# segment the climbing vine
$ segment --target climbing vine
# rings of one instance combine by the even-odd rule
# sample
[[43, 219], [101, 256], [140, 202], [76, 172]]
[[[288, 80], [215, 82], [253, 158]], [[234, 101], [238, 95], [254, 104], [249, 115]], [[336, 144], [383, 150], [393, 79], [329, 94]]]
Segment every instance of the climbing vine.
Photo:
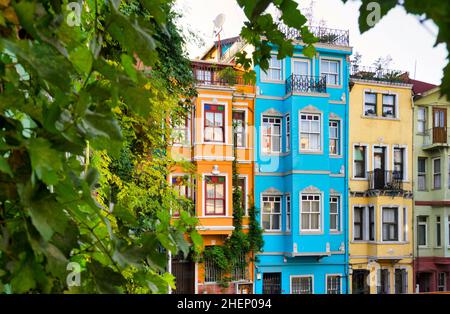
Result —
[[[246, 257], [249, 256], [251, 261], [255, 261], [255, 253], [262, 251], [263, 246], [262, 231], [256, 219], [257, 209], [253, 203], [249, 209], [249, 230], [246, 234], [242, 228], [242, 222], [244, 215], [244, 209], [242, 205], [242, 201], [244, 196], [239, 186], [239, 176], [237, 164], [237, 149], [233, 148], [234, 158], [232, 163], [233, 207], [233, 223], [234, 229], [230, 237], [221, 246], [216, 245], [205, 248], [204, 253], [204, 258], [209, 260], [218, 270], [222, 275], [219, 284], [227, 288], [229, 282], [233, 279], [229, 276], [235, 268], [245, 268], [248, 262]], [[245, 256], [244, 260], [240, 256]]]

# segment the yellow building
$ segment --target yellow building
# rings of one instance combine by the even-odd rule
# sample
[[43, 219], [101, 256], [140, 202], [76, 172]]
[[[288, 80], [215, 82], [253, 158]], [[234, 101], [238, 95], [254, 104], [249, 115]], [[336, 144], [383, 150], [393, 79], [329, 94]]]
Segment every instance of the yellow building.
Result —
[[412, 85], [406, 83], [403, 77], [391, 72], [357, 68], [352, 69], [349, 118], [350, 123], [349, 132], [349, 236], [350, 292], [355, 293], [387, 294], [386, 293], [413, 293], [413, 236], [412, 232], [413, 212], [412, 188], [413, 172], [413, 156], [412, 117], [413, 113], [412, 92]]
[[[239, 185], [244, 195], [243, 206], [245, 210], [243, 221], [243, 230], [248, 229], [248, 210], [253, 198], [253, 114], [255, 90], [253, 85], [244, 84], [241, 74], [233, 65], [211, 61], [192, 61], [198, 96], [193, 101], [193, 107], [184, 123], [176, 127], [177, 139], [171, 149], [172, 156], [192, 163], [196, 167], [193, 174], [186, 173], [181, 165], [172, 169], [170, 180], [182, 194], [192, 198], [195, 204], [195, 214], [199, 220], [197, 228], [202, 236], [205, 246], [220, 245], [233, 233], [233, 187], [232, 183], [233, 173], [233, 161], [237, 156], [237, 171], [239, 175]], [[232, 281], [226, 289], [219, 284], [221, 274], [207, 261], [197, 263], [174, 259], [172, 263], [172, 272], [176, 277], [178, 290], [174, 293], [252, 293], [253, 267], [248, 256], [244, 258], [248, 261], [246, 269], [238, 269], [231, 275]], [[235, 77], [221, 75], [224, 69], [236, 73]], [[191, 188], [182, 180], [189, 175], [191, 182]]]

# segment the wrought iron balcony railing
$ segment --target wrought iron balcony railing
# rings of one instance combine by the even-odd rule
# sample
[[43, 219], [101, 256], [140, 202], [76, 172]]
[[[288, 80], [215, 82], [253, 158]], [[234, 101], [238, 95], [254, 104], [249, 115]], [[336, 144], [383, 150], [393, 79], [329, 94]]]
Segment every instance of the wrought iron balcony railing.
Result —
[[359, 79], [363, 80], [380, 81], [392, 83], [408, 83], [409, 79], [409, 74], [405, 71], [386, 69], [379, 68], [375, 67], [371, 67], [355, 65], [354, 64], [350, 66], [350, 74], [351, 78]]
[[292, 75], [287, 78], [286, 83], [286, 94], [295, 93], [295, 92], [300, 93], [326, 93], [326, 76], [319, 76], [297, 75]]
[[391, 171], [376, 169], [376, 170], [368, 172], [369, 190], [380, 190], [399, 191], [403, 191], [403, 171]]
[[[333, 29], [324, 27], [316, 26], [308, 26], [309, 29], [319, 41], [319, 43], [324, 43], [341, 46], [349, 46], [349, 31], [345, 30]], [[289, 27], [284, 24], [279, 24], [278, 29], [284, 34], [286, 38], [291, 39], [298, 40], [302, 40], [301, 33], [297, 29]]]
[[448, 127], [433, 127], [435, 128], [427, 129], [423, 134], [423, 144], [424, 148], [427, 147], [437, 147], [448, 146], [450, 142], [449, 135], [447, 128]]
[[238, 71], [233, 69], [232, 65], [213, 63], [202, 62], [194, 61], [192, 64], [192, 68], [193, 74], [197, 84], [202, 85], [220, 85], [224, 86], [239, 85], [245, 85], [249, 86], [252, 83], [245, 82], [243, 78], [242, 73]]

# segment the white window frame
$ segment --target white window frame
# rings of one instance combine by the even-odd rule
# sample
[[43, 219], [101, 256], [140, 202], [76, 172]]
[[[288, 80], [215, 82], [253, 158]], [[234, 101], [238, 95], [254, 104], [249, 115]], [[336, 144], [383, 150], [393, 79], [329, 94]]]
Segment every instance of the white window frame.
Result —
[[[368, 178], [367, 172], [369, 171], [369, 146], [368, 144], [356, 143], [353, 145], [352, 168], [352, 178], [353, 180], [357, 180], [366, 181]], [[359, 146], [364, 147], [365, 147], [365, 154], [364, 159], [365, 157], [365, 166], [364, 177], [355, 177], [356, 170], [355, 163], [356, 150], [355, 148]]]
[[[228, 114], [229, 106], [227, 102], [202, 101], [200, 106], [201, 110], [200, 115], [201, 124], [200, 126], [201, 128], [199, 133], [200, 137], [200, 143], [198, 144], [213, 145], [228, 145], [229, 143], [228, 128], [229, 128], [228, 123]], [[224, 141], [222, 142], [215, 142], [205, 141], [205, 136], [204, 132], [205, 128], [205, 105], [222, 105], [225, 107], [224, 112]], [[194, 129], [194, 134], [196, 134], [196, 126]], [[196, 139], [195, 138], [194, 141], [194, 145], [196, 141]]]
[[[341, 119], [340, 119], [333, 118], [329, 119], [329, 127], [328, 133], [329, 137], [329, 143], [331, 139], [333, 139], [337, 141], [338, 145], [336, 146], [338, 151], [337, 154], [331, 153], [329, 149], [329, 152], [330, 156], [336, 157], [338, 156], [342, 156], [342, 123]], [[330, 125], [332, 123], [337, 123], [337, 138], [331, 138], [331, 134], [330, 130], [331, 126]]]
[[[422, 106], [418, 106], [417, 115], [417, 134], [423, 135], [426, 133], [427, 127], [427, 108]], [[420, 111], [424, 111], [423, 112], [424, 119], [420, 119], [420, 114], [419, 116]], [[423, 131], [421, 131], [419, 130], [419, 126], [422, 122], [423, 124]]]
[[408, 209], [407, 207], [403, 207], [402, 210], [402, 238], [403, 242], [408, 242], [409, 233], [408, 232]]
[[[436, 222], [435, 235], [436, 236], [435, 241], [435, 247], [438, 248], [442, 248], [442, 220], [441, 216], [438, 215], [434, 218], [436, 218]], [[438, 241], [437, 243], [438, 237], [438, 226], [439, 224], [439, 229], [440, 245], [438, 245]], [[439, 217], [439, 222], [438, 220]]]
[[[363, 93], [363, 101], [362, 116], [367, 117], [376, 117], [379, 115], [377, 114], [378, 108], [378, 93], [374, 91], [370, 90], [364, 90]], [[375, 95], [375, 113], [373, 114], [366, 114], [366, 94], [370, 94]]]
[[342, 279], [343, 275], [341, 274], [326, 274], [325, 279], [325, 294], [328, 294], [328, 277], [339, 277], [339, 282], [340, 280], [339, 286], [340, 290], [339, 294], [342, 294]]
[[[398, 94], [394, 93], [382, 93], [381, 96], [381, 117], [389, 119], [397, 119], [399, 115], [398, 110]], [[394, 115], [392, 116], [384, 116], [383, 110], [384, 108], [384, 98], [385, 96], [389, 97], [393, 97], [393, 101]]]
[[[281, 154], [283, 149], [283, 143], [282, 139], [283, 129], [283, 118], [282, 116], [272, 115], [267, 115], [263, 114], [262, 116], [261, 133], [261, 153], [264, 155], [274, 155]], [[264, 151], [264, 137], [266, 136], [264, 133], [264, 120], [265, 118], [270, 119], [278, 119], [280, 120], [279, 125], [280, 123], [280, 131], [279, 135], [270, 135], [271, 139], [271, 144], [270, 151]], [[271, 148], [273, 148], [273, 143], [272, 138], [275, 136], [279, 137], [280, 144], [279, 147], [279, 151], [275, 151]], [[271, 124], [273, 123], [269, 122], [267, 123]]]
[[291, 140], [291, 124], [290, 115], [288, 112], [285, 116], [286, 126], [286, 135], [285, 146], [285, 150], [286, 152], [290, 152]]
[[427, 185], [428, 187], [427, 180], [427, 164], [428, 158], [426, 157], [418, 156], [417, 163], [419, 166], [419, 159], [424, 161], [424, 166], [425, 164], [424, 171], [425, 172], [419, 172], [419, 167], [417, 167], [417, 182], [419, 182], [419, 181], [420, 176], [424, 177], [424, 187], [423, 189], [419, 189], [419, 183], [417, 186], [418, 191], [427, 191]]
[[341, 58], [336, 58], [326, 56], [328, 57], [320, 57], [319, 60], [319, 72], [321, 77], [324, 74], [334, 74], [336, 73], [327, 72], [323, 72], [322, 69], [322, 61], [325, 61], [338, 62], [338, 71], [337, 75], [338, 79], [338, 84], [331, 84], [327, 82], [327, 87], [334, 88], [341, 88], [343, 85], [343, 62]]
[[308, 71], [307, 76], [310, 76], [311, 74], [311, 60], [306, 58], [293, 57], [291, 60], [291, 74], [294, 75], [299, 75], [294, 73], [294, 63], [296, 62], [300, 62], [307, 63], [308, 67]]
[[[329, 208], [330, 228], [330, 233], [340, 233], [342, 230], [342, 221], [341, 217], [342, 217], [341, 213], [342, 203], [342, 198], [340, 194], [330, 194], [329, 197], [330, 201], [329, 202]], [[336, 216], [337, 216], [337, 229], [331, 229], [331, 198], [334, 198], [332, 197], [337, 198], [337, 214], [333, 214]]]
[[[285, 205], [286, 203], [285, 216], [285, 224], [286, 228], [285, 228], [287, 232], [290, 232], [292, 228], [292, 205], [291, 196], [288, 192], [285, 197], [286, 198]], [[289, 207], [289, 212], [288, 210]], [[289, 229], [288, 227], [289, 224]]]
[[293, 288], [292, 290], [293, 284], [292, 286], [293, 279], [298, 278], [311, 278], [311, 294], [314, 294], [314, 275], [312, 274], [309, 274], [305, 275], [291, 275], [290, 278], [290, 294], [293, 294]]
[[[263, 82], [268, 82], [284, 84], [285, 76], [285, 59], [278, 60], [277, 58], [277, 54], [275, 53], [271, 53], [271, 57], [269, 60], [269, 66], [267, 70], [267, 73], [264, 72], [260, 66], [260, 81]], [[280, 70], [280, 79], [271, 79], [270, 76], [270, 71], [272, 70]], [[280, 68], [277, 68], [272, 66], [272, 62], [273, 58], [277, 59], [280, 63]]]
[[245, 187], [246, 193], [247, 195], [243, 195], [244, 199], [245, 197], [245, 202], [244, 217], [248, 217], [249, 214], [248, 213], [249, 204], [248, 203], [248, 197], [246, 196], [249, 194], [248, 185], [249, 187], [248, 179], [248, 175], [238, 175], [238, 178], [241, 179], [245, 179]]
[[[299, 123], [299, 152], [302, 153], [321, 153], [323, 150], [323, 117], [322, 113], [316, 112], [311, 112], [301, 111], [300, 110], [298, 119]], [[317, 116], [319, 117], [318, 122], [319, 120], [319, 132], [311, 132], [311, 127], [308, 132], [302, 132], [302, 120], [301, 116], [303, 115], [310, 116]], [[318, 145], [319, 145], [318, 149], [302, 149], [301, 146], [301, 137], [302, 133], [308, 134], [309, 135], [314, 134], [318, 134], [319, 136], [319, 141]]]
[[[437, 291], [447, 291], [447, 273], [445, 272], [441, 272], [441, 271], [437, 273]], [[440, 275], [443, 274], [444, 276], [444, 284], [443, 286], [439, 284], [440, 279]], [[442, 287], [442, 290], [439, 289]]]
[[[379, 218], [380, 218], [380, 228], [381, 242], [388, 243], [397, 243], [402, 242], [402, 230], [401, 225], [402, 227], [401, 220], [401, 216], [400, 207], [397, 206], [399, 205], [386, 205], [388, 204], [381, 206], [381, 214]], [[385, 209], [396, 209], [397, 211], [397, 240], [384, 240], [383, 227], [384, 224], [383, 215]]]
[[171, 140], [173, 141], [172, 146], [190, 146], [191, 144], [191, 118], [190, 113], [188, 113], [185, 120], [186, 124], [185, 127], [179, 127], [178, 125], [174, 125], [172, 129], [172, 136], [174, 132], [181, 131], [185, 131], [186, 133], [186, 138], [185, 142], [180, 143], [175, 141], [177, 140], [175, 139]]
[[[438, 190], [442, 189], [442, 158], [438, 157], [432, 159], [432, 184], [433, 190]], [[440, 178], [440, 184], [439, 188], [436, 188], [435, 183], [435, 175], [436, 175], [439, 174]], [[435, 160], [440, 160], [440, 166], [439, 173], [436, 173], [435, 170]]]
[[[229, 210], [227, 210], [229, 202], [230, 201], [228, 196], [230, 195], [229, 184], [229, 178], [228, 173], [220, 173], [216, 174], [210, 173], [203, 173], [202, 176], [202, 187], [201, 185], [202, 191], [201, 189], [202, 196], [201, 200], [202, 208], [202, 216], [197, 218], [227, 218], [232, 217], [230, 214]], [[206, 197], [205, 193], [206, 189], [206, 177], [211, 177], [209, 176], [216, 177], [214, 176], [221, 177], [225, 177], [225, 214], [223, 215], [206, 215], [206, 203], [205, 201]]]
[[[417, 229], [417, 244], [419, 248], [427, 248], [429, 243], [428, 240], [428, 228], [429, 216], [424, 215], [421, 215], [417, 216], [417, 227], [419, 230], [419, 226], [423, 225], [424, 227], [425, 225], [425, 243], [424, 245], [420, 245], [419, 242], [419, 232]], [[419, 217], [426, 217], [426, 218], [425, 222], [421, 222], [419, 221]]]
[[[283, 198], [281, 194], [264, 194], [264, 192], [261, 196], [261, 211], [260, 209], [261, 220], [260, 225], [264, 233], [282, 232], [282, 212]], [[265, 197], [278, 197], [280, 198], [279, 205], [280, 203], [279, 223], [279, 228], [277, 229], [265, 229], [263, 225], [263, 215], [270, 215], [270, 217], [269, 221], [272, 222], [272, 216], [275, 214], [279, 214], [274, 212], [273, 211], [273, 206], [271, 206], [271, 212], [265, 214], [263, 210], [264, 198]]]
[[[248, 146], [248, 139], [247, 141], [248, 133], [248, 127], [247, 129], [248, 121], [248, 114], [246, 109], [242, 109], [238, 108], [240, 109], [232, 109], [232, 113], [233, 115], [233, 112], [237, 112], [244, 113], [243, 132], [243, 137], [244, 145], [242, 146], [235, 146], [238, 148], [247, 148]], [[233, 146], [234, 144], [234, 125], [232, 125], [233, 135]], [[233, 124], [233, 117], [232, 115], [232, 122]]]
[[[324, 217], [323, 212], [323, 193], [317, 193], [300, 192], [299, 199], [299, 226], [300, 234], [314, 234], [321, 233], [323, 229], [323, 221]], [[302, 229], [302, 218], [301, 218], [303, 213], [302, 208], [302, 196], [319, 196], [319, 215], [318, 222], [319, 224], [318, 229]], [[310, 215], [309, 221], [310, 227], [311, 225], [311, 214], [312, 212], [307, 213]]]
[[[357, 242], [368, 242], [369, 236], [369, 227], [368, 229], [369, 223], [369, 219], [368, 217], [369, 213], [368, 206], [366, 205], [362, 205], [354, 204], [352, 210], [352, 241]], [[355, 227], [354, 229], [355, 223], [355, 208], [362, 208], [362, 215], [361, 220], [362, 228], [361, 233], [362, 231], [362, 239], [355, 239]]]
[[403, 165], [402, 163], [403, 170], [402, 168], [403, 177], [402, 182], [408, 182], [408, 166], [409, 168], [408, 159], [408, 146], [406, 145], [392, 145], [392, 158], [391, 167], [392, 171], [394, 171], [395, 157], [395, 153], [394, 153], [396, 149], [400, 149], [403, 153], [402, 160]]

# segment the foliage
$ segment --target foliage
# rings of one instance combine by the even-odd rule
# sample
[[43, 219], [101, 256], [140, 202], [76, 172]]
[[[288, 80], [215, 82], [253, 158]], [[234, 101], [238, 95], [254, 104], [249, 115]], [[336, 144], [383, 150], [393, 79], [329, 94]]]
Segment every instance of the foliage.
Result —
[[237, 2], [243, 10], [248, 20], [244, 24], [242, 29], [240, 35], [244, 40], [255, 48], [251, 58], [247, 56], [245, 52], [241, 52], [236, 55], [237, 63], [241, 64], [247, 72], [244, 77], [251, 79], [255, 77], [255, 72], [250, 70], [252, 63], [261, 67], [264, 71], [268, 69], [269, 61], [271, 57], [272, 45], [277, 46], [278, 50], [277, 58], [282, 59], [288, 56], [292, 56], [294, 51], [293, 41], [286, 38], [282, 32], [278, 29], [278, 24], [266, 10], [271, 3], [281, 12], [281, 21], [289, 27], [292, 27], [300, 31], [302, 40], [305, 44], [303, 51], [305, 55], [311, 57], [315, 54], [315, 50], [313, 46], [318, 40], [310, 31], [306, 25], [307, 19], [297, 8], [298, 4], [293, 0], [237, 0]]
[[[189, 79], [177, 70], [178, 60], [184, 60], [170, 17], [171, 0], [140, 0], [138, 4], [145, 14], [127, 13], [127, 3], [119, 1], [98, 2], [94, 0], [83, 1], [80, 25], [69, 25], [70, 13], [65, 10], [67, 1], [13, 1], [1, 2], [0, 25], [0, 173], [0, 290], [16, 293], [42, 292], [46, 293], [77, 292], [97, 293], [140, 292], [166, 292], [174, 277], [165, 272], [166, 251], [189, 253], [189, 244], [185, 236], [190, 234], [196, 248], [202, 243], [193, 226], [196, 220], [183, 210], [175, 223], [170, 218], [169, 209], [181, 206], [165, 180], [169, 161], [164, 147], [170, 127], [160, 119], [177, 110], [180, 97], [190, 89]], [[77, 262], [81, 267], [81, 285], [68, 289], [66, 282], [68, 262]], [[176, 49], [173, 53], [179, 56], [171, 60], [165, 51], [171, 39]], [[145, 74], [135, 68], [141, 60], [148, 70]]]
[[237, 82], [237, 74], [235, 70], [231, 67], [226, 67], [221, 70], [217, 72], [219, 79], [231, 86], [231, 85], [235, 85]]
[[[408, 13], [415, 15], [420, 16], [420, 21], [422, 22], [428, 19], [432, 20], [437, 25], [439, 29], [435, 45], [442, 43], [446, 45], [447, 51], [449, 51], [450, 45], [450, 1], [432, 0], [425, 1], [419, 0], [405, 0], [401, 1], [395, 0], [384, 0], [382, 1], [377, 1], [381, 9], [381, 18], [383, 18], [389, 11], [397, 6], [402, 6], [406, 11]], [[359, 25], [360, 32], [363, 33], [369, 30], [377, 24], [370, 25], [367, 22], [368, 15], [373, 11], [367, 9], [368, 4], [375, 1], [371, 0], [362, 0], [360, 8]], [[445, 95], [450, 95], [450, 63], [447, 64], [444, 70], [444, 76], [441, 85], [441, 93]], [[341, 0], [345, 3], [350, 0]]]

